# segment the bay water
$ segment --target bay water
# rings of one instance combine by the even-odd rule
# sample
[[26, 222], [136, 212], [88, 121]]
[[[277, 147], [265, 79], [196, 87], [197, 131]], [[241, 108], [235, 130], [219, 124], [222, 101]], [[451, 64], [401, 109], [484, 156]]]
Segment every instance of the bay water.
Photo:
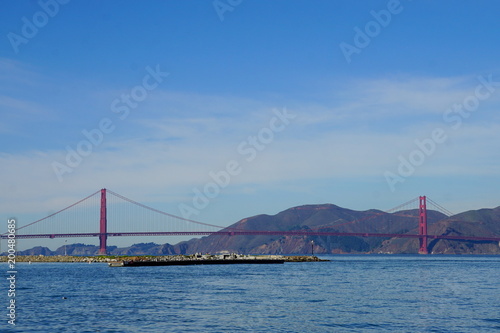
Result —
[[[332, 261], [325, 262], [248, 265], [171, 266], [157, 267], [112, 267], [99, 263], [18, 263], [16, 279], [16, 326], [8, 325], [8, 281], [4, 279], [4, 319], [0, 326], [0, 332], [487, 332], [500, 331], [500, 256], [335, 255], [321, 257]], [[6, 277], [8, 269], [7, 264], [1, 264]]]

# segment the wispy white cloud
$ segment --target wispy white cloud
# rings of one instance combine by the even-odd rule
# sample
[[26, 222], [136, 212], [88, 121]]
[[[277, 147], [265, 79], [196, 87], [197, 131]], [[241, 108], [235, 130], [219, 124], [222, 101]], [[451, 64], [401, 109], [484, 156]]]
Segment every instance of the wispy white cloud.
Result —
[[[146, 199], [160, 195], [166, 200], [177, 199], [196, 186], [201, 186], [210, 180], [208, 172], [221, 170], [230, 159], [239, 160], [244, 171], [232, 181], [233, 186], [263, 185], [300, 179], [323, 179], [327, 180], [362, 177], [380, 177], [386, 168], [395, 166], [397, 155], [402, 147], [392, 148], [395, 142], [402, 141], [403, 137], [392, 134], [385, 135], [338, 132], [312, 138], [308, 140], [278, 137], [261, 152], [253, 162], [247, 162], [236, 150], [238, 142], [230, 142], [224, 146], [211, 140], [201, 143], [190, 142], [177, 144], [139, 140], [124, 142], [109, 142], [95, 152], [59, 184], [50, 166], [52, 160], [61, 160], [65, 155], [61, 152], [35, 152], [21, 155], [3, 154], [0, 158], [3, 187], [14, 189], [0, 194], [0, 211], [47, 211], [52, 203], [68, 204], [83, 194], [92, 192], [104, 186], [113, 189], [133, 188], [135, 196]], [[441, 146], [416, 176], [456, 175], [460, 176], [488, 174], [498, 176], [500, 171], [496, 166], [499, 158], [492, 153], [497, 150], [500, 137], [498, 125], [487, 129], [481, 127], [465, 129], [450, 140], [450, 145]], [[44, 199], [40, 199], [42, 188]]]
[[0, 86], [4, 89], [11, 88], [14, 86], [35, 87], [39, 87], [43, 81], [44, 76], [37, 72], [35, 68], [31, 66], [26, 63], [15, 60], [8, 58], [4, 58], [0, 57]]
[[355, 79], [336, 86], [331, 92], [332, 115], [337, 119], [341, 118], [358, 120], [363, 119], [381, 119], [395, 117], [407, 117], [427, 115], [439, 115], [455, 103], [462, 102], [465, 97], [473, 94], [478, 82], [476, 76], [464, 76], [460, 77], [441, 78], [423, 77], [399, 77], [379, 79]]
[[[118, 192], [128, 192], [133, 189], [134, 199], [145, 202], [160, 201], [173, 204], [188, 200], [193, 187], [202, 186], [210, 180], [208, 172], [222, 170], [230, 159], [240, 161], [243, 172], [232, 180], [231, 185], [245, 190], [244, 196], [254, 192], [254, 188], [299, 180], [306, 181], [310, 180], [328, 182], [337, 179], [369, 178], [383, 181], [383, 172], [397, 166], [399, 155], [405, 155], [415, 148], [414, 139], [425, 137], [434, 128], [448, 126], [441, 122], [441, 114], [450, 104], [462, 101], [477, 84], [473, 78], [408, 78], [395, 79], [352, 81], [320, 101], [291, 100], [289, 105], [275, 105], [271, 102], [244, 98], [202, 95], [155, 90], [136, 113], [120, 123], [115, 118], [118, 129], [106, 137], [99, 147], [59, 183], [51, 167], [53, 161], [65, 162], [67, 142], [46, 151], [29, 151], [0, 155], [0, 170], [2, 187], [10, 190], [0, 193], [0, 212], [7, 214], [14, 212], [44, 212], [65, 206], [105, 186]], [[416, 177], [485, 175], [499, 176], [500, 170], [496, 167], [500, 161], [493, 152], [498, 150], [500, 128], [495, 123], [481, 124], [472, 119], [458, 131], [449, 131], [449, 140], [436, 151], [416, 173]], [[269, 123], [273, 109], [285, 107], [297, 116], [289, 127], [276, 135], [274, 140], [251, 163], [237, 151], [238, 145], [250, 136], [254, 136]], [[21, 108], [38, 110], [37, 106], [10, 96], [0, 100], [3, 105], [9, 104]], [[120, 94], [102, 93], [98, 98], [110, 101]], [[490, 109], [495, 107], [496, 97], [488, 101]], [[108, 108], [101, 117], [114, 117]], [[418, 124], [406, 117], [420, 116]], [[371, 126], [374, 120], [383, 125], [377, 127]], [[400, 116], [401, 123], [394, 122], [394, 118]]]
[[359, 89], [362, 96], [361, 100], [374, 106], [383, 106], [389, 114], [392, 111], [414, 113], [412, 112], [427, 113], [440, 113], [452, 103], [462, 98], [475, 85], [469, 86], [465, 83], [471, 82], [470, 78], [460, 77], [456, 78], [418, 78], [392, 79], [372, 80], [363, 82], [359, 82]]
[[24, 100], [3, 95], [0, 95], [0, 109], [4, 110], [5, 114], [10, 113], [15, 113], [16, 116], [25, 115], [25, 117], [33, 117], [33, 116], [37, 117], [41, 115], [47, 115], [49, 112], [40, 104]]

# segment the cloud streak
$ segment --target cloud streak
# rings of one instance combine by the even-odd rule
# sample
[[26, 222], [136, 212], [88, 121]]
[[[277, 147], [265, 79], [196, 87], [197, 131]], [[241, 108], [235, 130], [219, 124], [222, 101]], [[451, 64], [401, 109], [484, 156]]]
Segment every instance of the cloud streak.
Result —
[[[301, 181], [306, 183], [319, 181], [325, 184], [364, 178], [383, 184], [383, 172], [394, 165], [398, 155], [412, 148], [414, 139], [423, 137], [440, 124], [442, 113], [453, 103], [462, 100], [473, 88], [473, 77], [407, 77], [355, 80], [334, 84], [336, 88], [312, 102], [301, 99], [290, 99], [289, 105], [276, 105], [273, 100], [177, 92], [160, 87], [136, 110], [76, 169], [59, 185], [51, 167], [51, 162], [64, 158], [66, 142], [61, 140], [49, 149], [18, 150], [0, 155], [1, 186], [9, 190], [0, 194], [0, 210], [3, 214], [24, 213], [41, 213], [67, 205], [102, 187], [129, 193], [133, 188], [134, 199], [143, 202], [160, 202], [174, 205], [190, 199], [191, 188], [210, 182], [209, 171], [222, 170], [227, 161], [241, 157], [237, 150], [239, 144], [268, 123], [273, 109], [285, 106], [297, 116], [296, 120], [267, 147], [253, 163], [242, 166], [242, 172], [233, 178], [224, 193], [249, 196], [258, 188]], [[496, 123], [488, 120], [497, 117], [490, 111], [499, 109], [498, 96], [494, 95], [481, 106], [481, 110], [458, 131], [450, 133], [450, 138], [414, 176], [421, 177], [456, 176], [499, 176], [497, 155], [500, 129]], [[9, 108], [17, 107], [28, 112], [43, 112], [49, 106], [32, 96], [25, 99], [17, 97], [0, 97], [0, 109], [6, 122], [0, 131], [5, 139], [12, 120], [7, 116]], [[88, 92], [89, 103], [101, 103], [117, 96], [115, 89], [102, 90]], [[87, 124], [93, 124], [100, 119], [95, 111], [84, 118]], [[101, 117], [114, 117], [108, 108], [103, 108]], [[3, 66], [20, 67], [3, 61]], [[304, 192], [315, 192], [312, 188], [304, 188]]]

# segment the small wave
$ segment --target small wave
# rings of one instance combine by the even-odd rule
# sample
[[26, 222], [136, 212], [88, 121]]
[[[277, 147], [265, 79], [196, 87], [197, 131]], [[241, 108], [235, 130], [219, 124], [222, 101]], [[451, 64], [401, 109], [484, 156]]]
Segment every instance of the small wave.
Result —
[[327, 301], [324, 299], [318, 299], [316, 300], [307, 300], [306, 303], [319, 303]]
[[367, 329], [380, 328], [384, 326], [382, 325], [370, 323], [348, 323], [344, 324], [338, 323], [327, 323], [329, 324], [324, 324], [321, 326], [332, 327], [340, 328], [353, 329]]

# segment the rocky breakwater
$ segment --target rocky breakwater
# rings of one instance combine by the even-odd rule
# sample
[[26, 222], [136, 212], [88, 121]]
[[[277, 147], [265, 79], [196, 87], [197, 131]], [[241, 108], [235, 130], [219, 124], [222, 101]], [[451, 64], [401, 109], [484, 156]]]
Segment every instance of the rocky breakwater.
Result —
[[324, 262], [331, 261], [326, 259], [321, 259], [315, 256], [284, 256], [285, 262]]

